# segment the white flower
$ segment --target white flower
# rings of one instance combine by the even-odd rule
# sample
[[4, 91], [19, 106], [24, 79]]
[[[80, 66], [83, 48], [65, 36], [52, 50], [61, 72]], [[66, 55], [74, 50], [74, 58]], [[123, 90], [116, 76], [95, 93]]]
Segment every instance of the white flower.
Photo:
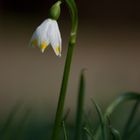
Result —
[[36, 30], [33, 34], [32, 38], [31, 39], [31, 46], [34, 47], [39, 47], [41, 49], [42, 53], [43, 53], [48, 46], [50, 44], [52, 47], [54, 51], [57, 56], [61, 56], [62, 46], [61, 36], [60, 33], [58, 25], [56, 20], [50, 19], [46, 19]]

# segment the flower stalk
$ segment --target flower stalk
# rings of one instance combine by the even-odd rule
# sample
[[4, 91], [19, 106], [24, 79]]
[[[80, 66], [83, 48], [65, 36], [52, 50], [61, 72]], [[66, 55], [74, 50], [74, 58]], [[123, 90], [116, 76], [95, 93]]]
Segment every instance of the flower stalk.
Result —
[[68, 48], [65, 64], [63, 78], [61, 86], [59, 98], [58, 103], [55, 119], [53, 131], [52, 136], [52, 140], [57, 140], [59, 139], [62, 121], [64, 105], [65, 101], [66, 94], [68, 82], [70, 71], [71, 64], [72, 60], [73, 51], [76, 43], [77, 32], [78, 24], [78, 19], [77, 8], [74, 0], [65, 0], [65, 1], [67, 4], [70, 12], [71, 18], [71, 23], [72, 23], [70, 36], [68, 46]]

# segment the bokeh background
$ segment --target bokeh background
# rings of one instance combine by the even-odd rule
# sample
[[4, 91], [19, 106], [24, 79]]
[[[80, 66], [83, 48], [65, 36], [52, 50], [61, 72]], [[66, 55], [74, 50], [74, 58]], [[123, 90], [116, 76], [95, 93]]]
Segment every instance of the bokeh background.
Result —
[[[87, 70], [85, 74], [86, 82], [86, 87], [85, 110], [89, 111], [92, 105], [90, 99], [93, 98], [104, 108], [118, 95], [125, 92], [130, 91], [140, 92], [140, 14], [140, 4], [135, 0], [89, 0], [77, 0], [77, 4], [79, 9], [79, 27], [77, 45], [74, 52], [71, 70], [65, 109], [72, 108], [69, 116], [70, 120], [74, 118], [75, 108], [77, 100], [78, 83], [81, 69], [86, 68]], [[62, 5], [62, 12], [59, 20], [59, 24], [63, 40], [63, 48], [62, 57], [58, 58], [54, 53], [51, 47], [43, 54], [37, 49], [33, 49], [29, 47], [29, 42], [33, 32], [40, 23], [47, 18], [49, 7], [55, 2], [51, 0], [41, 0], [37, 1], [33, 0], [22, 0], [18, 1], [14, 0], [1, 0], [0, 3], [0, 118], [1, 120], [5, 118], [13, 107], [18, 101], [22, 102], [27, 108], [31, 108], [33, 116], [37, 120], [47, 119], [52, 121], [54, 119], [61, 83], [67, 49], [67, 44], [70, 28], [69, 13], [65, 5]]]

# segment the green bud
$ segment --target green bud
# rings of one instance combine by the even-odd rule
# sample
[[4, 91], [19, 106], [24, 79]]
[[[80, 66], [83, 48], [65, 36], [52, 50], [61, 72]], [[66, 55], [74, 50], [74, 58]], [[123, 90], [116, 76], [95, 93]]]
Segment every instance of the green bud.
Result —
[[58, 17], [59, 19], [61, 9], [60, 8], [61, 1], [57, 1], [51, 8], [49, 12], [49, 16], [51, 19], [58, 20]]

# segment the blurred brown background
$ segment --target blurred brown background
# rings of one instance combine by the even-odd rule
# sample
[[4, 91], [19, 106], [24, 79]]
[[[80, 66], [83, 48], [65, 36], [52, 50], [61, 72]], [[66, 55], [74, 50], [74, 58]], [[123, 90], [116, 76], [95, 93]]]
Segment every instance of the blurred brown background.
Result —
[[[90, 98], [94, 98], [98, 101], [100, 105], [104, 107], [113, 100], [115, 96], [128, 91], [133, 91], [140, 92], [140, 33], [140, 5], [138, 1], [134, 0], [118, 0], [114, 1], [108, 0], [97, 0], [99, 1], [91, 0], [77, 0], [77, 4], [79, 9], [79, 29], [77, 46], [76, 46], [73, 59], [70, 78], [68, 87], [68, 91], [65, 109], [72, 108], [71, 112], [75, 112], [76, 99], [78, 88], [78, 82], [81, 69], [86, 68], [87, 69], [85, 77], [86, 77], [86, 107], [87, 111], [91, 105]], [[23, 0], [19, 1], [13, 0], [1, 0], [0, 3], [0, 106], [1, 120], [8, 113], [17, 101], [22, 100], [26, 106], [30, 106], [35, 114], [38, 116], [43, 116], [47, 113], [49, 118], [55, 114], [63, 72], [65, 58], [67, 50], [67, 43], [70, 27], [69, 13], [63, 4], [62, 7], [62, 14], [59, 20], [60, 29], [62, 34], [63, 42], [63, 50], [61, 59], [56, 57], [51, 47], [43, 54], [39, 50], [28, 47], [28, 44], [33, 32], [36, 28], [47, 16], [49, 8], [55, 1], [49, 0], [42, 0], [38, 1], [30, 0]]]

